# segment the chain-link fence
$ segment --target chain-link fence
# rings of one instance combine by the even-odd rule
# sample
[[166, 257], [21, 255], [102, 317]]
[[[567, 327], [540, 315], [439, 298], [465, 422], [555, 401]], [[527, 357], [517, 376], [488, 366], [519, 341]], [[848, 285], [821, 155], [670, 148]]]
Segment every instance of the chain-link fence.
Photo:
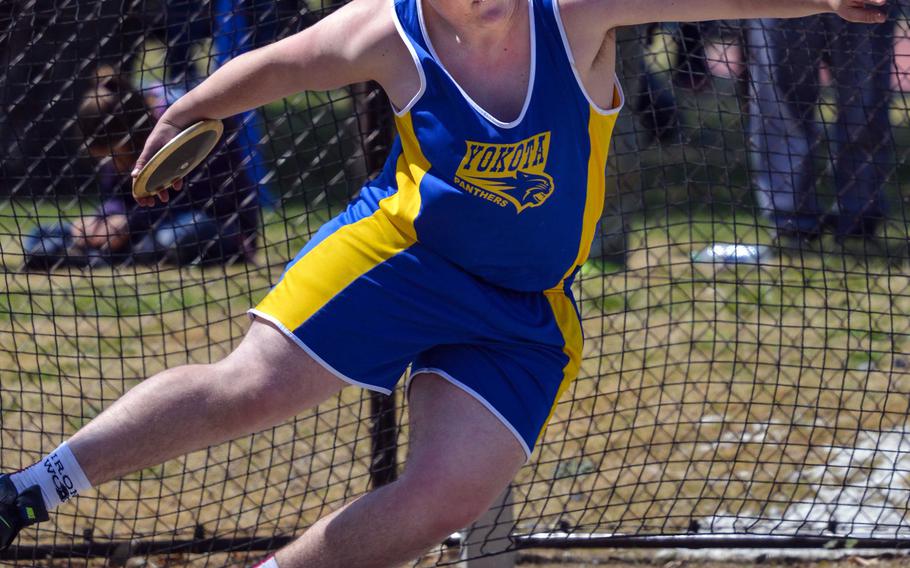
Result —
[[[586, 338], [581, 375], [563, 399], [533, 458], [515, 480], [506, 503], [513, 513], [505, 548], [723, 536], [773, 544], [775, 538], [839, 542], [857, 538], [902, 543], [910, 534], [910, 444], [906, 432], [910, 395], [910, 272], [904, 202], [908, 180], [907, 28], [897, 4], [890, 23], [873, 29], [842, 25], [826, 16], [788, 22], [757, 21], [655, 26], [620, 30], [620, 69], [628, 101], [613, 138], [605, 211], [591, 256], [575, 282]], [[4, 268], [0, 304], [0, 461], [4, 471], [31, 464], [138, 382], [169, 366], [218, 360], [236, 346], [247, 327], [245, 311], [265, 294], [285, 265], [321, 224], [340, 211], [382, 161], [392, 136], [387, 102], [374, 86], [298, 94], [234, 119], [216, 156], [193, 177], [182, 201], [147, 212], [133, 208], [125, 168], [160, 110], [230, 57], [311, 25], [334, 7], [286, 1], [189, 0], [16, 0], [0, 5], [0, 254]], [[331, 402], [274, 429], [129, 475], [60, 508], [51, 521], [29, 531], [2, 557], [28, 564], [55, 558], [146, 556], [158, 564], [245, 565], [276, 548], [339, 505], [394, 477], [407, 449], [408, 414], [402, 402], [348, 390]], [[425, 564], [454, 563], [461, 557], [457, 537], [420, 560]], [[124, 221], [129, 230], [120, 241], [89, 242], [88, 234], [121, 234]]]

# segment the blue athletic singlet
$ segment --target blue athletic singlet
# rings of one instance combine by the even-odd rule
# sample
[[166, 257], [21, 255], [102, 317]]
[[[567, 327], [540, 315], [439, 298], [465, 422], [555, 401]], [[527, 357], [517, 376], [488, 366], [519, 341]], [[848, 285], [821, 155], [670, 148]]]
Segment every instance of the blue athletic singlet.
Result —
[[412, 0], [395, 0], [397, 24], [421, 73], [422, 90], [396, 118], [401, 141], [386, 163], [386, 180], [393, 176], [420, 189], [407, 197], [414, 201], [394, 212], [393, 219], [402, 228], [412, 224], [418, 241], [485, 280], [513, 290], [538, 291], [556, 286], [586, 260], [603, 204], [606, 162], [610, 139], [621, 102], [618, 89], [613, 110], [602, 111], [593, 106], [578, 82], [553, 0], [529, 1], [532, 43], [529, 88], [521, 115], [511, 123], [502, 123], [478, 106], [454, 81], [436, 55], [425, 28], [421, 4]]
[[578, 82], [554, 0], [529, 0], [531, 43], [530, 87], [521, 114], [513, 123], [502, 123], [472, 102], [439, 62], [425, 33], [419, 0], [393, 0], [395, 24], [419, 71], [422, 86], [411, 102], [395, 116], [399, 134], [381, 175], [368, 182], [344, 213], [325, 224], [287, 266], [279, 282], [250, 314], [271, 322], [334, 375], [347, 382], [387, 394], [411, 365], [411, 379], [424, 373], [439, 375], [478, 400], [511, 431], [529, 456], [559, 398], [579, 372], [582, 355], [582, 327], [570, 288], [573, 273], [586, 260], [603, 204], [607, 150], [622, 98], [618, 85], [614, 93], [614, 110], [597, 109]]

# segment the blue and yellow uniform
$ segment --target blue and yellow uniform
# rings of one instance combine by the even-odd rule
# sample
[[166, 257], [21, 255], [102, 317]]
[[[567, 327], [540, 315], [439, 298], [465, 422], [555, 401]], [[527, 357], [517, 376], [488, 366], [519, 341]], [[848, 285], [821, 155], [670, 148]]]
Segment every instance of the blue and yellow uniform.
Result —
[[554, 0], [529, 0], [532, 45], [529, 87], [521, 115], [511, 123], [501, 122], [474, 103], [452, 78], [436, 56], [425, 29], [420, 0], [394, 0], [395, 23], [414, 60], [421, 78], [420, 92], [395, 116], [399, 135], [381, 174], [369, 182], [344, 213], [323, 226], [287, 267], [281, 280], [251, 313], [274, 323], [340, 379], [388, 394], [410, 364], [412, 378], [422, 372], [436, 372], [478, 399], [514, 433], [529, 456], [557, 401], [579, 370], [583, 334], [570, 286], [574, 274], [587, 257], [603, 204], [607, 151], [622, 97], [617, 86], [612, 110], [597, 109], [580, 85]]

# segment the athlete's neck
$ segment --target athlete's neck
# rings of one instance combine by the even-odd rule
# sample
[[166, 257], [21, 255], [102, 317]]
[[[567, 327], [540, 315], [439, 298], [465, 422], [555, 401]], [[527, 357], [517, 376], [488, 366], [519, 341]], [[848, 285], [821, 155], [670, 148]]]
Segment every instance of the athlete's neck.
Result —
[[416, 0], [423, 3], [424, 16], [430, 35], [445, 34], [457, 43], [469, 49], [493, 49], [509, 41], [519, 26], [526, 26], [527, 0]]

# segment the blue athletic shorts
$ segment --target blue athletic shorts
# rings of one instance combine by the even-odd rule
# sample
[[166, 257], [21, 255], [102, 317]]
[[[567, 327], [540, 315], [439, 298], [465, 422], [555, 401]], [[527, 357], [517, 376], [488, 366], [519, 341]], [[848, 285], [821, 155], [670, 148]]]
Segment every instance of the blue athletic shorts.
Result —
[[280, 280], [251, 313], [274, 324], [330, 372], [346, 382], [388, 395], [410, 365], [410, 378], [425, 372], [437, 373], [481, 402], [516, 436], [529, 457], [559, 398], [578, 373], [582, 346], [582, 328], [569, 285], [540, 292], [519, 292], [491, 285], [421, 245], [413, 233], [396, 226], [375, 200], [365, 196], [353, 202], [344, 213], [325, 224], [287, 266]]

